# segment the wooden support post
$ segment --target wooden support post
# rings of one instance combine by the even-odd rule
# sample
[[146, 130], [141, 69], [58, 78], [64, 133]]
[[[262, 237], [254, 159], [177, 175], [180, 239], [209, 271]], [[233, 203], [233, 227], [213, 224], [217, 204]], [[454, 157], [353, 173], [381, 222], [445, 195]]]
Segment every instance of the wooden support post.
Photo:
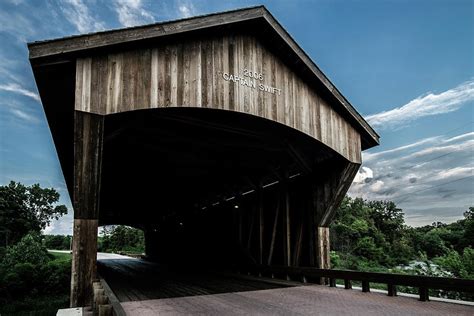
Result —
[[288, 178], [285, 176], [283, 183], [284, 204], [283, 223], [283, 242], [284, 240], [283, 248], [284, 266], [291, 266], [291, 240], [290, 205], [290, 194], [289, 189]]
[[258, 191], [258, 197], [259, 211], [258, 215], [259, 221], [259, 264], [262, 265], [263, 263], [263, 253], [264, 233], [264, 192], [262, 186], [259, 186]]
[[330, 269], [330, 255], [329, 232], [329, 227], [317, 227], [316, 232], [316, 237], [317, 245], [316, 243], [317, 250], [316, 248], [317, 262], [317, 267], [321, 269]]
[[336, 279], [334, 278], [330, 278], [329, 283], [331, 288], [332, 287], [336, 287]]
[[344, 288], [347, 289], [352, 289], [352, 284], [351, 280], [347, 279], [345, 279], [344, 282]]
[[[298, 223], [298, 226], [294, 245], [293, 256], [293, 266], [299, 266], [300, 264], [300, 257], [303, 239], [304, 226], [304, 222], [301, 218]], [[305, 213], [303, 210], [303, 214]]]
[[397, 296], [397, 289], [396, 285], [392, 284], [388, 284], [387, 287], [388, 292], [388, 296]]
[[271, 265], [272, 262], [274, 249], [276, 237], [278, 222], [279, 217], [281, 200], [280, 195], [277, 195], [277, 202], [275, 216], [272, 231], [271, 241], [270, 246], [267, 264]]
[[425, 287], [420, 287], [419, 290], [419, 296], [420, 296], [419, 300], [422, 301], [429, 301], [429, 289]]
[[362, 292], [370, 292], [370, 285], [369, 281], [364, 281], [366, 280], [362, 281]]
[[307, 232], [309, 248], [309, 265], [312, 267], [316, 267], [316, 254], [315, 235], [314, 231], [316, 226], [315, 223], [315, 214], [316, 210], [314, 207], [312, 197], [312, 192], [309, 192], [309, 196], [312, 198], [308, 201], [307, 216]]
[[74, 184], [73, 199], [74, 213], [73, 242], [70, 307], [76, 307], [91, 306], [93, 297], [92, 283], [97, 278], [96, 267], [98, 222], [102, 150], [104, 116], [84, 112], [76, 111], [75, 116], [74, 145]]

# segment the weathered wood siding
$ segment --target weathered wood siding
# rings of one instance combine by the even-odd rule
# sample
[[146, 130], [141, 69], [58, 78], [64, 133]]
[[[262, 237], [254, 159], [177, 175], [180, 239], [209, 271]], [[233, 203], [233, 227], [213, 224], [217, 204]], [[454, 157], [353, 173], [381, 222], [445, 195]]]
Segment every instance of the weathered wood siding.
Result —
[[[233, 35], [224, 37], [189, 39], [181, 43], [171, 43], [149, 48], [78, 59], [76, 77], [76, 100], [75, 109], [100, 114], [109, 114], [140, 109], [170, 107], [201, 107], [237, 111], [258, 116], [276, 121], [299, 130], [319, 140], [352, 162], [360, 163], [361, 159], [361, 142], [360, 135], [355, 128], [333, 109], [331, 105], [299, 77], [274, 54], [263, 46], [255, 37], [244, 35]], [[223, 79], [223, 73], [242, 76], [244, 68], [264, 74], [264, 80], [256, 82], [281, 89], [281, 94], [266, 92]]]

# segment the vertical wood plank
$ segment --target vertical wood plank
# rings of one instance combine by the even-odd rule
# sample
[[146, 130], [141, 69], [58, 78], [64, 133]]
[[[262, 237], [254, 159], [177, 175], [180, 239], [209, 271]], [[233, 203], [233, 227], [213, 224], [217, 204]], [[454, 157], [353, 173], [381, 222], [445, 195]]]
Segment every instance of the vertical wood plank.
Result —
[[175, 106], [182, 107], [184, 104], [184, 99], [185, 89], [187, 89], [187, 84], [184, 79], [185, 73], [190, 69], [185, 67], [185, 59], [183, 50], [186, 47], [185, 44], [177, 44], [177, 58], [176, 62], [177, 64], [176, 69], [177, 73], [176, 86], [176, 101]]
[[171, 80], [170, 86], [171, 84], [170, 101], [169, 106], [178, 106], [178, 75], [179, 77], [178, 70], [178, 52], [179, 48], [177, 44], [175, 44], [170, 46], [170, 66], [171, 76], [170, 80]]
[[156, 47], [151, 50], [151, 62], [150, 95], [150, 107], [153, 108], [157, 108], [159, 104], [158, 89], [158, 85], [159, 80], [158, 78], [160, 70], [158, 57], [159, 51]]
[[166, 86], [167, 76], [167, 72], [170, 69], [166, 67], [166, 47], [161, 47], [159, 48], [158, 49], [158, 58], [157, 62], [159, 71], [158, 74], [158, 107], [165, 107], [166, 105], [166, 101], [167, 95], [166, 91], [167, 85]]
[[[222, 43], [222, 72], [225, 73], [229, 73], [229, 36], [228, 38], [227, 36], [223, 38]], [[217, 79], [221, 81], [222, 81], [223, 85], [222, 89], [223, 95], [223, 109], [228, 110], [229, 110], [229, 87], [231, 83], [227, 81], [224, 81], [221, 74], [220, 78]]]
[[167, 107], [171, 106], [172, 98], [172, 48], [170, 45], [166, 45], [164, 49], [164, 102], [163, 107]]
[[[234, 74], [235, 72], [236, 67], [235, 62], [235, 36], [232, 35], [229, 37], [228, 50], [229, 74]], [[233, 83], [229, 82], [228, 84], [229, 88], [229, 110], [235, 110], [236, 96], [235, 91], [235, 87]]]

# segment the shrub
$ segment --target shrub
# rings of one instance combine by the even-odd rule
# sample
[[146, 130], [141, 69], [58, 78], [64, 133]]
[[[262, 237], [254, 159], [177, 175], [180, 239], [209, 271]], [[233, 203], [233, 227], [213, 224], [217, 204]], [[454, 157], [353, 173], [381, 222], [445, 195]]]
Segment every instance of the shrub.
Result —
[[6, 251], [5, 256], [3, 260], [3, 265], [7, 267], [11, 267], [18, 263], [30, 263], [35, 265], [40, 264], [44, 264], [50, 260], [48, 253], [46, 249], [42, 244], [38, 235], [34, 234], [26, 234], [16, 245], [8, 247]]

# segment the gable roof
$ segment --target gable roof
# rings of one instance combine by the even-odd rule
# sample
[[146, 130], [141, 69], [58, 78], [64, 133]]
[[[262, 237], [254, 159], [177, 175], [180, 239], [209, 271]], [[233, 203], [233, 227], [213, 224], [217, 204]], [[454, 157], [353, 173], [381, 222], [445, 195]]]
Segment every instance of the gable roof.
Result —
[[281, 57], [302, 74], [306, 80], [315, 82], [328, 97], [336, 101], [330, 103], [361, 133], [362, 149], [370, 148], [379, 144], [379, 136], [343, 95], [339, 91], [264, 6], [246, 8], [198, 16], [177, 20], [121, 29], [112, 30], [80, 35], [51, 40], [28, 43], [29, 57], [34, 71], [36, 67], [52, 64], [72, 62], [78, 56], [118, 47], [139, 45], [147, 41], [172, 37], [187, 33], [207, 31], [217, 29], [229, 29], [233, 27], [244, 27], [251, 28], [254, 33], [259, 33], [272, 46], [276, 47]]

